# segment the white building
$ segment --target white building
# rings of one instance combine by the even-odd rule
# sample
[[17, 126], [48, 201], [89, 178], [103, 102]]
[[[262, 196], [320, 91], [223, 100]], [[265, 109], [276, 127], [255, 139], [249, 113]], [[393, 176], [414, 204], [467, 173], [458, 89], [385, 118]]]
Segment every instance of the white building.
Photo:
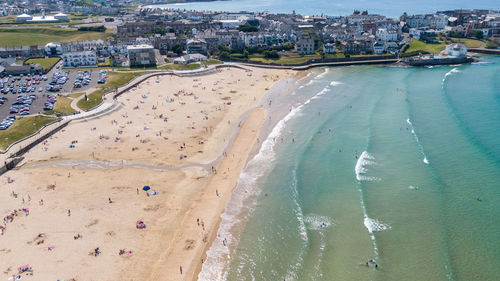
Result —
[[21, 14], [16, 17], [16, 21], [19, 22], [27, 22], [28, 20], [32, 20], [33, 18], [33, 16], [26, 14]]
[[45, 11], [43, 10], [42, 10], [42, 15], [40, 16], [33, 16], [26, 14], [22, 14], [16, 17], [16, 21], [20, 23], [48, 23], [61, 22], [65, 22], [69, 21], [68, 15], [61, 13], [52, 16], [48, 15], [49, 16], [45, 15]]
[[295, 48], [298, 54], [302, 55], [309, 54], [313, 54], [314, 52], [314, 41], [311, 35], [309, 34], [307, 35], [303, 34], [297, 41], [295, 45]]
[[241, 23], [241, 21], [239, 20], [219, 20], [223, 29], [236, 29]]
[[417, 40], [420, 40], [420, 37], [422, 33], [423, 33], [425, 32], [419, 29], [414, 28], [410, 28], [409, 31], [409, 35], [410, 35]]
[[324, 53], [328, 54], [332, 54], [335, 53], [335, 45], [332, 43], [327, 43], [323, 45], [323, 49]]
[[64, 54], [62, 57], [63, 63], [63, 67], [73, 68], [74, 67], [96, 67], [97, 65], [97, 56], [95, 52], [91, 51], [84, 51], [82, 52], [77, 52]]
[[378, 41], [373, 43], [373, 50], [375, 54], [383, 54], [385, 52], [386, 48], [386, 47], [385, 43], [381, 41]]
[[455, 43], [448, 45], [445, 50], [445, 54], [446, 54], [449, 56], [459, 57], [463, 57], [467, 55], [467, 48], [464, 44], [460, 43]]
[[207, 57], [201, 54], [189, 54], [182, 56], [174, 60], [174, 64], [187, 64], [195, 62], [206, 61], [207, 59]]
[[393, 30], [389, 30], [384, 28], [378, 28], [376, 32], [376, 37], [381, 40], [384, 41], [397, 41], [398, 39], [398, 35], [397, 31]]
[[63, 53], [61, 44], [59, 43], [49, 42], [51, 43], [47, 43], [44, 48], [45, 54], [48, 56], [59, 56]]

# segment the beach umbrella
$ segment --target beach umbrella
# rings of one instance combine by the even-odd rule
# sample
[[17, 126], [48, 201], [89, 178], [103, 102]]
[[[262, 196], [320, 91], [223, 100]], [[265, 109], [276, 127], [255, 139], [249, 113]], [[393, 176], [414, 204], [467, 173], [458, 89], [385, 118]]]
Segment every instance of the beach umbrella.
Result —
[[147, 185], [143, 187], [143, 190], [146, 191], [150, 190], [150, 186], [147, 186]]

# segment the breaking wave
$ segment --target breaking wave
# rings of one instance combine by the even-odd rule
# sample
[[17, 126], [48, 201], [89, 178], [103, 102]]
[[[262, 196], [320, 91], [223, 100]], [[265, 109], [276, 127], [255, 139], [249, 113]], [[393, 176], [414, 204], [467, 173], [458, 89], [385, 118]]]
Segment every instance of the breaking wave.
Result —
[[428, 160], [423, 147], [416, 133], [415, 132], [413, 125], [409, 117], [408, 119], [407, 117], [406, 121], [412, 134], [413, 135], [416, 142], [423, 157], [423, 159], [422, 161], [427, 165], [429, 165], [429, 160]]
[[372, 155], [365, 151], [364, 150], [356, 162], [355, 169], [356, 179], [359, 181], [373, 181], [380, 180], [379, 178], [373, 177], [369, 177], [365, 176], [367, 170], [366, 166], [370, 165], [374, 165], [376, 163], [374, 162], [375, 158]]
[[[203, 281], [219, 281], [226, 280], [226, 272], [223, 270], [229, 265], [230, 259], [230, 246], [237, 242], [237, 238], [232, 235], [231, 229], [243, 221], [246, 217], [241, 218], [243, 213], [250, 210], [251, 206], [247, 202], [248, 199], [254, 197], [260, 193], [258, 181], [265, 173], [271, 169], [274, 164], [276, 157], [276, 153], [274, 147], [278, 138], [282, 133], [288, 121], [300, 114], [304, 106], [325, 93], [324, 89], [297, 107], [293, 107], [287, 115], [277, 123], [268, 136], [262, 144], [259, 151], [248, 163], [238, 180], [237, 186], [232, 194], [225, 211], [221, 216], [221, 223], [216, 237], [206, 254], [207, 258], [202, 267], [202, 269], [198, 276], [198, 280]], [[302, 217], [297, 215], [300, 226], [301, 236], [304, 241], [307, 241], [307, 234], [304, 222]], [[224, 238], [227, 241], [223, 242]]]

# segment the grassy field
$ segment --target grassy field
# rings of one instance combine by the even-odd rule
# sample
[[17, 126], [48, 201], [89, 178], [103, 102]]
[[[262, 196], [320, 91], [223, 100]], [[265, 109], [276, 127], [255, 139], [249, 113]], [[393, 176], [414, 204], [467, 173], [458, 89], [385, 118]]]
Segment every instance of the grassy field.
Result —
[[424, 53], [438, 53], [443, 50], [445, 49], [446, 45], [444, 42], [440, 42], [435, 44], [427, 44], [421, 41], [415, 39], [410, 43], [410, 47], [403, 53], [406, 54], [414, 54], [412, 53], [418, 54], [419, 52]]
[[211, 65], [214, 64], [222, 64], [223, 62], [219, 60], [214, 59], [210, 59], [206, 61], [202, 61], [201, 63], [205, 66]]
[[[257, 61], [265, 63], [288, 64], [301, 64], [313, 59], [321, 59], [321, 56], [318, 54], [305, 55], [301, 55], [294, 53], [283, 55], [278, 59], [265, 59], [261, 54], [255, 54], [250, 57], [249, 61]], [[325, 57], [326, 59], [335, 58], [343, 58], [346, 56], [342, 53], [337, 53], [333, 54], [326, 54]]]
[[60, 96], [57, 98], [57, 102], [56, 102], [53, 110], [47, 110], [43, 112], [46, 114], [50, 114], [48, 115], [54, 114], [58, 116], [67, 115], [72, 114], [76, 112], [71, 106], [72, 99], [66, 97]]
[[200, 68], [200, 64], [196, 63], [193, 63], [185, 65], [179, 64], [169, 64], [159, 67], [159, 69], [163, 69], [182, 70], [194, 70]]
[[81, 92], [75, 92], [77, 93], [72, 93], [68, 95], [70, 97], [74, 99], [78, 98], [79, 97], [85, 93]]
[[55, 57], [51, 57], [49, 58], [32, 58], [25, 61], [26, 64], [32, 63], [37, 64], [37, 63], [41, 65], [44, 70], [52, 68], [60, 59], [61, 58]]
[[87, 96], [87, 101], [83, 98], [77, 102], [77, 106], [82, 110], [89, 110], [99, 105], [102, 101], [102, 96], [106, 93], [112, 91], [116, 88], [122, 86], [126, 84], [135, 78], [147, 72], [108, 72], [108, 79], [105, 84], [99, 85], [97, 86], [97, 90], [93, 92]]
[[451, 38], [451, 41], [457, 43], [463, 43], [469, 48], [478, 48], [482, 46], [483, 44], [484, 43], [478, 40], [462, 38]]
[[11, 46], [34, 45], [43, 45], [49, 42], [58, 41], [62, 42], [92, 40], [100, 39], [103, 33], [95, 32], [86, 32], [55, 28], [0, 28], [0, 46]]
[[49, 123], [57, 120], [58, 118], [54, 117], [50, 117], [42, 116], [36, 115], [38, 116], [24, 117], [15, 121], [13, 125], [6, 130], [0, 132], [0, 149], [5, 150], [9, 145], [34, 133], [38, 131], [40, 128]]
[[106, 90], [102, 89], [95, 91], [87, 96], [87, 100], [85, 100], [85, 98], [80, 99], [77, 103], [78, 108], [79, 108], [84, 111], [89, 110], [101, 104], [103, 100], [102, 97], [105, 92], [106, 94]]

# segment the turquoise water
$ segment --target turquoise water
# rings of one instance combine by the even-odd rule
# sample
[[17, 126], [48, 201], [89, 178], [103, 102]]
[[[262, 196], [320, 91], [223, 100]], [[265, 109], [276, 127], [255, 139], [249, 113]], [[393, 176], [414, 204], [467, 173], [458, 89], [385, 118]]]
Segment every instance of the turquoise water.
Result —
[[[481, 57], [484, 63], [430, 68], [408, 68], [381, 66], [358, 66], [317, 70], [297, 84], [296, 90], [288, 95], [289, 100], [301, 100], [273, 130], [256, 157], [250, 161], [224, 215], [218, 237], [209, 251], [199, 280], [499, 280], [500, 272], [500, 124], [500, 57]], [[372, 264], [366, 267], [365, 262], [373, 258], [379, 269]], [[227, 246], [223, 246], [222, 239], [227, 239]]]
[[482, 9], [499, 9], [498, 1], [488, 0], [483, 0], [474, 2], [462, 0], [443, 0], [439, 1], [425, 0], [416, 1], [402, 0], [398, 1], [394, 0], [365, 1], [341, 1], [319, 0], [232, 0], [230, 1], [200, 2], [190, 3], [184, 3], [161, 5], [155, 5], [155, 6], [179, 9], [185, 9], [238, 12], [239, 11], [249, 11], [260, 12], [267, 11], [273, 13], [290, 13], [294, 10], [298, 13], [302, 14], [317, 15], [323, 14], [332, 15], [347, 15], [352, 13], [354, 9], [361, 10], [367, 10], [371, 13], [376, 14], [376, 13], [395, 18], [401, 16], [405, 11], [411, 14], [426, 13], [433, 13], [439, 10], [456, 9], [467, 9], [471, 8]]

